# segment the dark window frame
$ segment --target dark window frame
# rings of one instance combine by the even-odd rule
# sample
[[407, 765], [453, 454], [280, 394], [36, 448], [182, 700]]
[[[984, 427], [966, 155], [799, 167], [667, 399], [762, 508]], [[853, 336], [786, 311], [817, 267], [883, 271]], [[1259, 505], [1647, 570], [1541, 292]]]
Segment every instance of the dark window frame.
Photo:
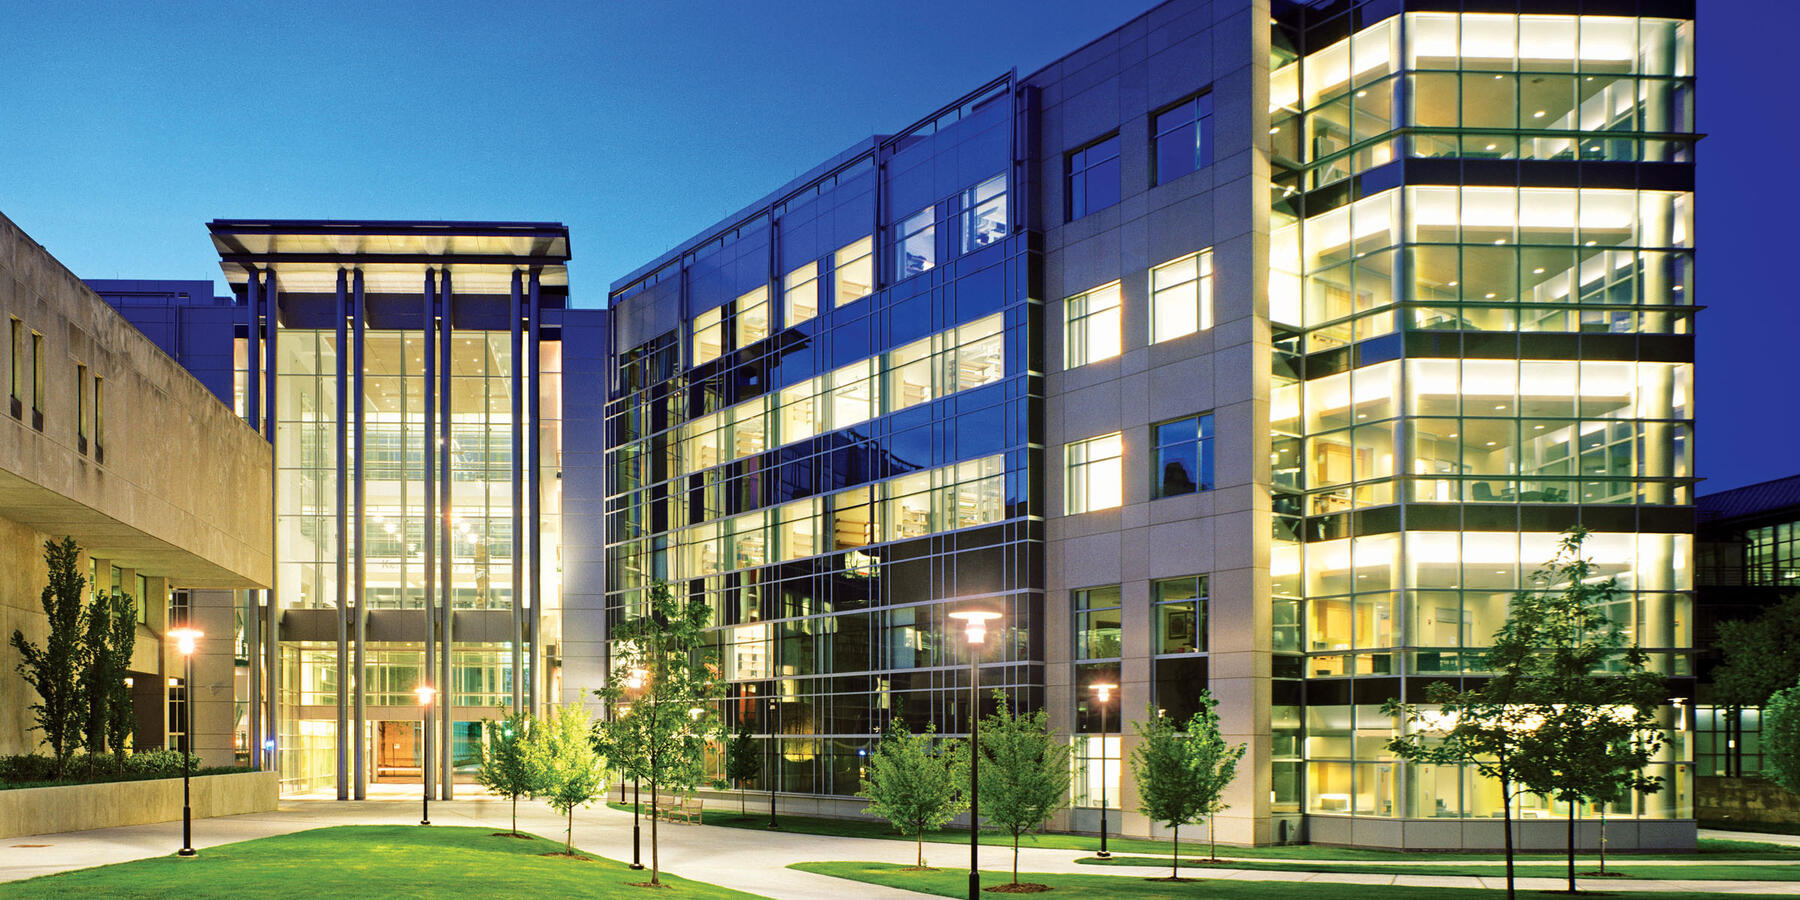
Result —
[[[1149, 171], [1152, 186], [1166, 184], [1210, 166], [1215, 162], [1214, 141], [1215, 137], [1213, 92], [1211, 86], [1154, 112], [1148, 117], [1150, 136], [1151, 157]], [[1189, 160], [1190, 167], [1162, 176], [1164, 157], [1161, 144], [1166, 136], [1188, 127], [1193, 129], [1194, 137]], [[1166, 117], [1185, 110], [1190, 114], [1186, 119], [1165, 127], [1162, 120]]]
[[[1213, 444], [1216, 437], [1212, 411], [1207, 411], [1151, 424], [1151, 441], [1150, 492], [1152, 500], [1162, 499], [1209, 491], [1214, 488]], [[1165, 450], [1192, 445], [1193, 449], [1192, 458], [1195, 477], [1190, 480], [1191, 486], [1184, 489], [1170, 489], [1167, 481], [1163, 456]], [[1162, 434], [1163, 428], [1193, 421], [1193, 436], [1163, 442]]]
[[[1119, 203], [1123, 198], [1122, 171], [1122, 148], [1119, 144], [1120, 134], [1117, 130], [1087, 142], [1065, 153], [1064, 158], [1064, 209], [1066, 222], [1071, 222]], [[1088, 198], [1092, 196], [1089, 175], [1109, 163], [1113, 164], [1114, 173], [1113, 184], [1114, 196], [1107, 202], [1095, 206]], [[1089, 156], [1093, 151], [1101, 149], [1109, 143], [1113, 145], [1110, 154], [1094, 158]], [[1082, 187], [1078, 206], [1076, 187], [1078, 180]]]

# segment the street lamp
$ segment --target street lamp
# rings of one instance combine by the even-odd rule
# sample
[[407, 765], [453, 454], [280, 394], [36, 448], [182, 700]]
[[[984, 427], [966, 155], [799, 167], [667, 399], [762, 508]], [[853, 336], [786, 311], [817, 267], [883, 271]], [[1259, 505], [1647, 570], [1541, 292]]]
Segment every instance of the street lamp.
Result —
[[192, 660], [199, 638], [203, 637], [203, 633], [190, 627], [183, 627], [168, 631], [168, 636], [177, 640], [177, 648], [184, 660], [183, 724], [183, 845], [177, 855], [183, 858], [194, 858], [198, 852], [192, 847], [191, 830], [191, 803], [190, 780], [193, 739], [192, 731], [193, 727], [192, 715], [193, 691]]
[[[641, 862], [640, 797], [639, 774], [633, 773], [633, 860], [629, 867], [635, 870], [641, 870], [645, 867]], [[627, 689], [634, 692], [640, 691], [646, 683], [648, 672], [646, 668], [636, 667], [629, 671], [626, 681]], [[630, 715], [632, 704], [622, 704], [621, 709], [624, 715]]]
[[978, 669], [981, 646], [984, 642], [988, 621], [1000, 618], [1001, 613], [984, 610], [970, 610], [949, 613], [950, 617], [963, 623], [970, 650], [970, 793], [969, 822], [971, 862], [969, 877], [969, 900], [980, 900], [980, 884], [978, 868], [978, 820], [977, 771], [980, 754], [978, 738], [979, 710], [979, 686]]
[[430, 778], [429, 773], [431, 746], [431, 734], [433, 722], [433, 703], [436, 691], [429, 684], [420, 684], [414, 691], [423, 710], [424, 722], [423, 753], [421, 759], [422, 807], [421, 825], [430, 825], [429, 814]]
[[1101, 807], [1100, 818], [1100, 848], [1096, 855], [1099, 859], [1108, 859], [1112, 856], [1107, 848], [1107, 813], [1106, 742], [1107, 733], [1106, 722], [1106, 706], [1110, 699], [1112, 691], [1118, 689], [1116, 684], [1094, 684], [1089, 687], [1096, 693], [1101, 717], [1100, 756]]

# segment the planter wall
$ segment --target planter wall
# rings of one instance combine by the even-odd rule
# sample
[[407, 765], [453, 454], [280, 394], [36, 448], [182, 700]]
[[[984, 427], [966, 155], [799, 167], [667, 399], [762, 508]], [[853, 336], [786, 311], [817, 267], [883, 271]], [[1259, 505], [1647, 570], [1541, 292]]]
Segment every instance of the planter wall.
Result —
[[1700, 776], [1695, 778], [1695, 811], [1698, 818], [1714, 823], [1742, 822], [1768, 824], [1800, 824], [1800, 796], [1790, 792], [1770, 781], [1757, 777]]
[[[182, 778], [4, 790], [0, 790], [0, 838], [177, 821], [182, 817]], [[271, 771], [200, 776], [191, 779], [193, 816], [197, 818], [235, 815], [276, 810], [278, 801], [278, 775]]]

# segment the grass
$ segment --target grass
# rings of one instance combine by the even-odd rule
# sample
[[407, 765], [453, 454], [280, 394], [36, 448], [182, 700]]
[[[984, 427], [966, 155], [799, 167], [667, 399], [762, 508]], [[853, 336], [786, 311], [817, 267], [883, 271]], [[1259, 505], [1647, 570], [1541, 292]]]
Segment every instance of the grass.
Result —
[[648, 880], [648, 871], [633, 871], [622, 863], [580, 853], [581, 859], [544, 854], [561, 853], [564, 844], [535, 837], [525, 840], [495, 835], [491, 828], [398, 826], [341, 826], [271, 837], [204, 849], [196, 859], [161, 857], [0, 884], [0, 898], [58, 896], [140, 898], [232, 898], [302, 894], [315, 897], [437, 898], [447, 896], [624, 896], [641, 891], [644, 896], [732, 900], [757, 896], [662, 874], [668, 889], [654, 892], [629, 885]]
[[[1053, 895], [1089, 898], [1131, 898], [1137, 900], [1204, 897], [1213, 900], [1292, 900], [1303, 897], [1329, 898], [1333, 900], [1467, 900], [1474, 895], [1466, 888], [1407, 887], [1332, 883], [1201, 880], [1179, 884], [1113, 875], [1020, 873], [1020, 881], [1050, 885]], [[965, 897], [968, 891], [968, 870], [949, 868], [920, 871], [893, 864], [862, 862], [809, 862], [793, 864], [790, 868], [857, 881], [951, 897]], [[1656, 892], [1654, 900], [1699, 900], [1718, 896], [1707, 892]], [[1519, 891], [1517, 897], [1538, 900], [1569, 896], [1563, 892]], [[983, 884], [988, 887], [1010, 881], [998, 872], [984, 873]]]
[[[1261, 847], [1219, 846], [1220, 853], [1231, 857], [1276, 860], [1374, 861], [1387, 860], [1410, 861], [1420, 859], [1422, 851], [1398, 851], [1299, 844]], [[899, 835], [887, 822], [878, 821], [778, 815], [779, 829], [794, 833], [912, 841], [912, 837]], [[1697, 854], [1727, 856], [1733, 859], [1800, 859], [1800, 848], [1748, 841], [1700, 839]], [[1023, 835], [1019, 847], [1097, 851], [1099, 844], [1098, 836], [1053, 833]], [[733, 810], [706, 808], [701, 819], [705, 825], [761, 830], [767, 828], [768, 814], [741, 814]], [[1114, 852], [1170, 855], [1171, 842], [1139, 838], [1110, 837], [1107, 846]], [[1424, 851], [1432, 860], [1463, 860], [1486, 863], [1500, 859], [1499, 852]], [[1653, 853], [1613, 852], [1608, 855], [1623, 860], [1695, 860], [1695, 853]], [[967, 843], [967, 830], [950, 829], [926, 834], [927, 843]], [[1206, 830], [1201, 826], [1183, 830], [1183, 848], [1204, 847]], [[982, 834], [981, 841], [985, 846], [1011, 847], [1010, 837], [990, 830]], [[1516, 859], [1554, 861], [1564, 858], [1560, 851], [1518, 853]], [[609, 802], [609, 807], [629, 812], [632, 805]], [[1578, 854], [1578, 865], [1591, 858], [1591, 854]], [[643, 807], [649, 807], [646, 793]]]
[[[1441, 865], [1362, 865], [1320, 861], [1267, 862], [1232, 860], [1209, 861], [1203, 858], [1183, 857], [1182, 868], [1195, 867], [1273, 871], [1503, 877], [1505, 873], [1504, 861]], [[1637, 879], [1800, 881], [1800, 866], [1759, 866], [1751, 864], [1687, 865], [1677, 866], [1638, 863], [1621, 867], [1612, 865], [1617, 859], [1609, 859], [1609, 873], [1620, 872]], [[1168, 868], [1169, 856], [1114, 856], [1109, 859], [1079, 859], [1080, 864], [1103, 866], [1143, 866]], [[1534, 857], [1532, 864], [1514, 866], [1517, 877], [1566, 878], [1566, 864], [1552, 865]], [[1596, 861], [1586, 854], [1577, 854], [1577, 876], [1583, 880], [1598, 867]]]

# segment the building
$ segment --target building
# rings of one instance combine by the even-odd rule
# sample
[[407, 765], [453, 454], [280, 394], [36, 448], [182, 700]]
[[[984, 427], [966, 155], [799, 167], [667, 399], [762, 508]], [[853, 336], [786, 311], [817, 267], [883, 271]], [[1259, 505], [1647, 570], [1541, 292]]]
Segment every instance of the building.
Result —
[[1723, 661], [1718, 628], [1720, 622], [1755, 619], [1767, 609], [1800, 591], [1800, 474], [1700, 496], [1697, 503], [1695, 619], [1696, 667], [1700, 683], [1695, 728], [1695, 772], [1700, 777], [1749, 775], [1762, 771], [1760, 708], [1731, 709], [1718, 707], [1710, 693], [1712, 670]]
[[[859, 142], [615, 282], [611, 289], [605, 614], [615, 623], [659, 580], [713, 605], [732, 727], [745, 722], [766, 742], [768, 779], [790, 809], [847, 813], [870, 739], [893, 720], [951, 735], [968, 731], [967, 652], [946, 614], [976, 605], [1004, 613], [1004, 638], [983, 648], [981, 688], [1048, 711], [1076, 748], [1076, 807], [1058, 826], [1097, 829], [1101, 781], [1126, 833], [1153, 833], [1121, 771], [1146, 708], [1184, 717], [1209, 687], [1230, 738], [1250, 746], [1218, 828], [1230, 842], [1312, 841], [1414, 848], [1499, 846], [1499, 789], [1462, 770], [1402, 765], [1384, 746], [1402, 724], [1379, 711], [1388, 698], [1418, 699], [1428, 681], [1481, 677], [1479, 651], [1565, 527], [1587, 526], [1593, 559], [1629, 591], [1618, 611], [1679, 699], [1692, 697], [1693, 3], [1679, 2], [1484, 4], [1480, 13], [1421, 0], [1276, 4], [1173, 0], [1028, 76], [1007, 72], [898, 131]], [[1634, 846], [1692, 845], [1691, 773], [1680, 704], [1663, 710], [1672, 740], [1656, 767], [1668, 788], [1610, 808], [1609, 841]], [[1566, 807], [1525, 801], [1524, 841], [1560, 842]], [[1116, 704], [1098, 709], [1093, 686], [1120, 684]]]
[[[193, 369], [218, 374], [218, 389], [272, 446], [276, 465], [261, 501], [274, 521], [272, 589], [245, 599], [246, 680], [260, 704], [250, 741], [280, 772], [284, 792], [322, 791], [342, 799], [367, 797], [369, 783], [420, 781], [422, 766], [444, 800], [473, 769], [480, 722], [502, 707], [537, 709], [560, 698], [563, 638], [561, 474], [564, 320], [603, 321], [603, 313], [567, 311], [569, 232], [556, 223], [218, 220], [208, 225], [233, 297], [217, 301], [208, 282], [95, 282], [99, 290]], [[420, 684], [440, 687], [427, 715], [414, 695]]]
[[[243, 728], [247, 714], [234, 673], [245, 648], [233, 638], [235, 592], [267, 586], [273, 578], [268, 510], [271, 462], [266, 444], [224, 405], [9, 220], [0, 216], [0, 314], [8, 325], [3, 353], [10, 391], [0, 426], [0, 635], [17, 631], [41, 647], [50, 629], [39, 600], [48, 578], [42, 551], [46, 541], [72, 537], [83, 550], [78, 565], [89, 600], [95, 591], [131, 594], [140, 614], [129, 672], [136, 721], [132, 747], [188, 748], [210, 765], [229, 765], [250, 755]], [[39, 698], [13, 671], [18, 654], [7, 646], [0, 686], [0, 755], [40, 751], [30, 707]], [[169, 630], [181, 624], [201, 630], [191, 685]], [[185, 729], [182, 701], [192, 697], [192, 730]], [[194, 456], [206, 459], [204, 468], [187, 464]]]

